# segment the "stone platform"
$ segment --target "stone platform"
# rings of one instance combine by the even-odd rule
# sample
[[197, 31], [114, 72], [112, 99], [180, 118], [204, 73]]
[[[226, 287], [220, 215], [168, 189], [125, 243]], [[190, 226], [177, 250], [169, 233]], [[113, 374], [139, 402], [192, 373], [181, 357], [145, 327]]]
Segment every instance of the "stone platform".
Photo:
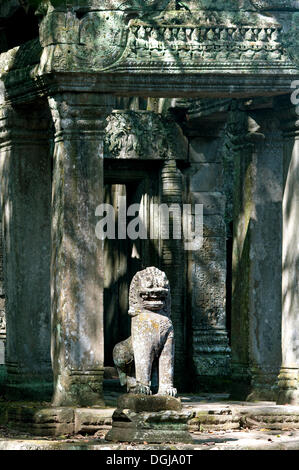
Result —
[[[190, 418], [187, 423], [189, 432], [193, 434], [209, 432], [223, 432], [247, 430], [259, 430], [264, 429], [278, 431], [299, 430], [299, 406], [283, 405], [278, 406], [273, 402], [245, 402], [229, 401], [226, 395], [204, 394], [206, 395], [181, 395], [182, 411], [190, 413]], [[0, 425], [8, 429], [15, 430], [36, 436], [45, 436], [54, 437], [63, 435], [74, 436], [78, 434], [93, 435], [97, 432], [103, 432], [103, 436], [111, 429], [113, 412], [115, 412], [118, 394], [109, 393], [106, 397], [106, 408], [78, 408], [64, 407], [56, 408], [47, 403], [12, 402], [0, 401]]]

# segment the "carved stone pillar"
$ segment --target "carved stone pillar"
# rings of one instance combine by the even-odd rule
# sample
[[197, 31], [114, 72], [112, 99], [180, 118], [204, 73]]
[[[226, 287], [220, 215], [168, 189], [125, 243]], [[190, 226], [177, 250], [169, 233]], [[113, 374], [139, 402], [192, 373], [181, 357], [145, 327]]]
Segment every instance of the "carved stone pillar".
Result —
[[237, 132], [237, 124], [235, 131], [231, 128], [233, 146], [231, 148], [234, 161], [234, 205], [232, 304], [232, 379], [231, 397], [235, 399], [260, 400], [276, 400], [278, 389], [277, 380], [281, 359], [281, 213], [282, 191], [282, 137], [274, 110], [259, 109], [254, 111], [234, 111], [236, 124], [243, 122], [243, 132]]
[[280, 107], [279, 112], [282, 122], [284, 137], [284, 172], [283, 217], [282, 269], [282, 365], [279, 377], [279, 389], [278, 404], [299, 404], [299, 273], [299, 232], [298, 228], [299, 212], [299, 118], [295, 106], [291, 107], [289, 95], [285, 100], [277, 100]]
[[200, 135], [191, 142], [191, 167], [189, 171], [190, 193], [193, 209], [195, 204], [203, 204], [203, 243], [201, 247], [188, 253], [189, 259], [189, 298], [192, 321], [192, 359], [194, 368], [193, 387], [201, 391], [225, 391], [230, 374], [230, 350], [226, 325], [226, 236], [224, 219], [225, 201], [223, 190], [221, 153], [218, 148], [219, 143], [216, 136], [211, 136], [207, 139]]
[[7, 338], [6, 345], [6, 359], [7, 377], [6, 390], [8, 398], [27, 398], [50, 399], [52, 392], [52, 375], [50, 355], [50, 290], [51, 176], [50, 138], [49, 131], [50, 115], [46, 102], [31, 104], [29, 117], [27, 108], [3, 106], [0, 111], [1, 145], [0, 150], [1, 196], [4, 251], [4, 285], [6, 300]]
[[52, 360], [54, 376], [54, 389], [53, 404], [58, 405], [71, 405], [78, 406], [103, 405], [102, 385], [104, 360], [103, 313], [103, 242], [95, 237], [96, 220], [95, 213], [97, 206], [103, 202], [103, 137], [105, 118], [111, 110], [111, 98], [105, 95], [81, 93], [76, 94], [64, 93], [48, 98], [56, 130], [55, 139], [52, 208], [52, 252], [51, 275], [52, 329]]
[[246, 113], [239, 110], [236, 103], [228, 117], [226, 132], [226, 153], [232, 162], [231, 173], [233, 177], [231, 181], [232, 195], [233, 246], [232, 251], [232, 296], [231, 329], [232, 369], [231, 397], [238, 399], [246, 399], [250, 390], [249, 326], [250, 308], [249, 300], [250, 280], [250, 223], [252, 212], [252, 196], [253, 173], [252, 158], [253, 148], [246, 139], [248, 131], [248, 117]]
[[[185, 336], [185, 332], [186, 318], [184, 304], [185, 278], [185, 264], [183, 239], [173, 239], [173, 227], [182, 227], [182, 218], [181, 211], [176, 211], [170, 212], [169, 225], [169, 239], [166, 238], [165, 233], [168, 228], [164, 224], [168, 222], [162, 220], [161, 227], [161, 233], [163, 238], [162, 245], [162, 268], [166, 273], [170, 283], [172, 300], [171, 311], [171, 315], [175, 333], [175, 385], [181, 390], [186, 384], [185, 370], [186, 365]], [[173, 204], [178, 205], [182, 210], [183, 192], [182, 175], [178, 168], [174, 159], [165, 160], [161, 173], [162, 187], [162, 203], [167, 204], [169, 208]]]
[[226, 280], [225, 273], [226, 262], [225, 255], [226, 251], [225, 238], [215, 238], [205, 237], [202, 248], [191, 254], [192, 259], [191, 278], [192, 282], [191, 289], [191, 297], [193, 328], [193, 359], [195, 370], [196, 388], [202, 391], [227, 391], [227, 383], [230, 373], [230, 350], [226, 325], [225, 294], [225, 284]]
[[226, 285], [227, 263], [226, 246], [225, 207], [224, 168], [222, 154], [222, 137], [223, 120], [218, 118], [228, 107], [231, 101], [214, 99], [190, 100], [188, 113], [189, 143], [189, 157], [190, 167], [184, 170], [184, 174], [188, 179], [189, 201], [192, 205], [194, 224], [195, 229], [196, 205], [202, 205], [203, 221], [203, 236], [202, 243], [194, 250], [188, 252], [188, 292], [187, 309], [190, 313], [188, 332], [190, 332], [190, 363], [193, 367], [192, 374], [192, 389], [200, 392], [227, 391], [231, 372], [230, 361], [231, 363], [226, 311]]

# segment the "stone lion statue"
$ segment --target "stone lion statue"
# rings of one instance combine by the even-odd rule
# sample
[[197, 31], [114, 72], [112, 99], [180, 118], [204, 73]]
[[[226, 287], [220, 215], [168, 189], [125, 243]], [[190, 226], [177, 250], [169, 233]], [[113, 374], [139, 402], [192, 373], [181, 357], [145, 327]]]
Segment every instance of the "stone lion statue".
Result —
[[129, 294], [129, 314], [132, 318], [131, 323], [131, 337], [115, 346], [113, 352], [113, 359], [119, 375], [121, 385], [127, 385], [127, 392], [152, 395], [151, 386], [152, 377], [155, 373], [158, 377], [158, 394], [176, 396], [177, 391], [173, 386], [174, 356], [174, 329], [170, 318], [171, 312], [171, 302], [169, 282], [165, 273], [154, 267], [149, 267], [137, 273], [131, 282]]

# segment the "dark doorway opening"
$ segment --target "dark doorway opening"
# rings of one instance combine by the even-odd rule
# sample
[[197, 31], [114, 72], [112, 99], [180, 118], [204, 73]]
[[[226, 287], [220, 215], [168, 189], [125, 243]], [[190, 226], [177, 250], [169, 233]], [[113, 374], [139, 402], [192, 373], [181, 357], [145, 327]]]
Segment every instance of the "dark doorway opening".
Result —
[[[105, 172], [105, 202], [113, 206], [115, 211], [115, 239], [105, 239], [104, 245], [104, 367], [113, 367], [113, 349], [116, 344], [130, 336], [130, 326], [131, 318], [128, 314], [129, 304], [129, 289], [132, 278], [139, 271], [151, 265], [159, 266], [159, 240], [151, 240], [150, 235], [151, 225], [158, 221], [153, 221], [153, 215], [151, 210], [152, 204], [158, 202], [159, 180], [156, 166], [148, 171], [128, 170], [124, 168], [122, 172], [110, 170]], [[148, 238], [132, 240], [127, 235], [125, 239], [118, 239], [119, 197], [125, 197], [127, 208], [133, 204], [139, 204], [143, 228]], [[134, 216], [127, 217], [127, 226], [138, 214]]]
[[25, 8], [20, 7], [8, 18], [0, 20], [0, 27], [2, 32], [1, 39], [1, 48], [0, 52], [4, 52], [8, 50], [21, 45], [31, 40], [39, 37], [39, 26], [38, 17], [36, 16], [32, 7]]

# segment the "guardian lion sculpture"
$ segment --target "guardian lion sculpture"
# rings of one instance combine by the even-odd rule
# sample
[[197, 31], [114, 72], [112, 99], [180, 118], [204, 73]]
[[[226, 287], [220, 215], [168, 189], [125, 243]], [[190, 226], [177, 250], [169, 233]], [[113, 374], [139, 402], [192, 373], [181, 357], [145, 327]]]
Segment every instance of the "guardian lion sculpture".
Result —
[[177, 391], [173, 386], [174, 354], [174, 329], [170, 318], [171, 312], [171, 300], [169, 282], [165, 273], [154, 267], [149, 267], [135, 275], [130, 285], [129, 300], [129, 314], [132, 318], [131, 323], [131, 337], [115, 346], [113, 352], [113, 359], [119, 375], [121, 385], [127, 385], [127, 391], [131, 393], [151, 395], [151, 382], [154, 369], [158, 368], [158, 394], [176, 396]]

